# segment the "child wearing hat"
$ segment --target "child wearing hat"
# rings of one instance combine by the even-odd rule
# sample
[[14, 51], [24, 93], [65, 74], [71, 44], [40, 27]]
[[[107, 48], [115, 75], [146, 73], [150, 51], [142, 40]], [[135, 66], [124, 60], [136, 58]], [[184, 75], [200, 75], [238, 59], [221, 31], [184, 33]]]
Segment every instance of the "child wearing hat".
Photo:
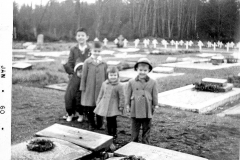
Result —
[[114, 137], [115, 140], [117, 137], [117, 116], [122, 114], [124, 108], [125, 102], [124, 92], [123, 87], [119, 80], [119, 72], [116, 66], [112, 66], [107, 69], [108, 79], [102, 84], [100, 92], [97, 101], [97, 105], [94, 111], [94, 113], [103, 117], [106, 117], [108, 135], [110, 135]]
[[102, 127], [102, 117], [98, 115], [96, 117], [97, 122], [95, 125], [95, 117], [94, 112], [93, 112], [96, 106], [96, 102], [101, 88], [102, 83], [107, 79], [107, 75], [106, 70], [107, 70], [107, 66], [106, 62], [102, 61], [100, 54], [102, 47], [101, 43], [98, 41], [94, 41], [91, 50], [91, 57], [90, 57], [84, 61], [83, 68], [82, 77], [80, 85], [81, 95], [81, 103], [84, 107], [86, 112], [87, 112], [87, 117], [90, 124], [90, 130], [92, 130], [96, 128], [99, 129]]
[[138, 60], [139, 61], [135, 64], [134, 68], [138, 73], [137, 77], [133, 79], [130, 80], [127, 88], [126, 105], [127, 112], [132, 112], [130, 113], [131, 119], [131, 137], [132, 141], [137, 142], [138, 142], [138, 138], [141, 126], [142, 126], [142, 143], [147, 144], [149, 144], [150, 136], [150, 132], [152, 119], [155, 108], [158, 108], [158, 97], [157, 82], [149, 77], [148, 74], [152, 69], [152, 66], [150, 61], [146, 58], [142, 58]]

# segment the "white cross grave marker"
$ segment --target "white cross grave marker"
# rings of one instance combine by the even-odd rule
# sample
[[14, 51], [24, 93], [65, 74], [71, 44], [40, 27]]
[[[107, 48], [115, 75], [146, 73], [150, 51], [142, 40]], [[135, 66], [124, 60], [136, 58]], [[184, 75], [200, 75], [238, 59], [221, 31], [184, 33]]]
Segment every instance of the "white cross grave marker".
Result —
[[178, 43], [182, 46], [184, 43], [184, 41], [182, 40]]
[[116, 45], [118, 43], [118, 39], [115, 39], [114, 42]]
[[202, 42], [203, 41], [198, 41], [199, 50], [201, 51], [202, 50], [202, 46], [204, 46]]
[[107, 46], [108, 39], [107, 41], [106, 37], [103, 41], [105, 46]]
[[189, 43], [190, 48], [193, 44], [193, 41], [190, 40]]
[[158, 42], [155, 38], [152, 42], [152, 43], [154, 47], [155, 48], [157, 47], [155, 46], [159, 43]]
[[209, 40], [207, 43], [209, 49], [210, 47], [211, 49], [212, 44]]
[[234, 48], [234, 44], [235, 46], [234, 42], [231, 42], [230, 45], [231, 48]]
[[135, 47], [136, 49], [140, 41], [139, 39], [135, 39], [134, 43], [135, 45]]
[[212, 46], [213, 46], [214, 51], [216, 51], [216, 46], [218, 45], [214, 42]]
[[222, 48], [223, 44], [221, 41], [218, 46], [220, 47], [218, 48]]
[[170, 43], [172, 46], [176, 43], [175, 42], [174, 40], [171, 40]]
[[147, 43], [148, 43], [146, 39], [143, 40], [144, 46], [146, 49], [147, 47]]
[[186, 46], [187, 51], [188, 50], [189, 42], [187, 40], [185, 44]]
[[124, 39], [123, 44], [124, 42], [124, 47], [127, 47], [127, 43], [128, 43], [127, 39]]
[[179, 42], [177, 40], [175, 43], [175, 48], [178, 49]]
[[230, 43], [229, 42], [224, 46], [227, 48], [227, 52], [229, 52]]
[[167, 49], [168, 42], [166, 40], [162, 40], [162, 44], [163, 44], [165, 49]]

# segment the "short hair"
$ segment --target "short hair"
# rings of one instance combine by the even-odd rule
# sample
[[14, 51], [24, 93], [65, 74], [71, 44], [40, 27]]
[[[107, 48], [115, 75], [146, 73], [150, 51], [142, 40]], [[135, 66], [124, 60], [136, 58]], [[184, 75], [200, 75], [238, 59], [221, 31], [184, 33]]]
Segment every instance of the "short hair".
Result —
[[79, 32], [85, 32], [87, 36], [88, 34], [86, 29], [81, 27], [82, 28], [78, 28], [76, 32], [76, 34]]
[[102, 48], [102, 43], [99, 41], [94, 41], [92, 47], [95, 48]]
[[137, 67], [138, 68], [140, 66], [148, 66], [149, 70], [150, 69], [150, 65], [146, 63], [139, 63]]
[[117, 73], [119, 78], [119, 71], [117, 67], [118, 66], [109, 66], [107, 69], [107, 74], [112, 73]]

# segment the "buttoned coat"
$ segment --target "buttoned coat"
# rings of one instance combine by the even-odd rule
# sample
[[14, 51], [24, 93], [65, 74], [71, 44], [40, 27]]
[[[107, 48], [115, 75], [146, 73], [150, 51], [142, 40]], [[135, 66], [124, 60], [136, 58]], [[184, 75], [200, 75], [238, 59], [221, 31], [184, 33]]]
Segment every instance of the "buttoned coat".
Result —
[[83, 65], [82, 78], [81, 77], [80, 90], [82, 91], [81, 98], [81, 104], [84, 106], [96, 106], [96, 102], [101, 88], [102, 83], [107, 79], [107, 75], [106, 70], [107, 70], [107, 66], [106, 62], [102, 61], [100, 63], [96, 63], [92, 57], [88, 57], [90, 58], [86, 59]]
[[106, 117], [110, 117], [120, 115], [122, 114], [122, 111], [118, 110], [121, 108], [123, 109], [125, 104], [125, 99], [124, 94], [123, 85], [119, 82], [113, 84], [107, 80], [102, 84], [102, 85], [97, 101], [97, 105], [94, 111], [95, 114]]
[[90, 52], [90, 48], [88, 45], [87, 48], [83, 51], [82, 52], [79, 48], [79, 46], [77, 43], [77, 45], [73, 47], [70, 49], [70, 53], [68, 58], [68, 62], [65, 64], [64, 65], [65, 71], [69, 74], [74, 74], [74, 66], [77, 64], [75, 63], [84, 62], [89, 56], [90, 58], [91, 53]]
[[130, 106], [131, 116], [131, 117], [138, 118], [152, 118], [155, 106], [158, 105], [158, 97], [157, 82], [154, 80], [148, 77], [146, 82], [141, 82], [137, 76], [135, 79], [131, 79], [127, 87], [127, 91], [126, 104]]

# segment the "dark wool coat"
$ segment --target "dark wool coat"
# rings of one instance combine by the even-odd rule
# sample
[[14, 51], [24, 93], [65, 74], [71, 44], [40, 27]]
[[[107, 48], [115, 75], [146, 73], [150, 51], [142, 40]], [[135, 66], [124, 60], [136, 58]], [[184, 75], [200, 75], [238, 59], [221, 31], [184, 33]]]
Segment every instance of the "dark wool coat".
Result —
[[81, 92], [82, 90], [81, 99], [81, 104], [84, 106], [96, 106], [96, 102], [101, 88], [102, 83], [107, 79], [107, 75], [106, 70], [107, 70], [107, 66], [106, 62], [101, 61], [103, 62], [97, 63], [95, 62], [92, 57], [89, 57], [89, 58], [85, 60], [83, 67], [82, 76], [80, 87]]
[[65, 71], [69, 74], [74, 74], [74, 65], [75, 67], [76, 63], [83, 62], [89, 57], [90, 57], [91, 53], [90, 52], [90, 48], [88, 45], [87, 48], [83, 51], [84, 53], [79, 49], [79, 45], [77, 43], [77, 45], [71, 48], [69, 56], [68, 61], [64, 66]]
[[155, 106], [158, 105], [158, 97], [157, 82], [154, 80], [148, 77], [146, 82], [141, 82], [137, 76], [135, 79], [131, 79], [127, 87], [127, 91], [126, 104], [129, 105], [130, 105], [131, 117], [136, 118], [152, 118], [154, 109]]
[[125, 100], [124, 93], [123, 85], [119, 82], [118, 82], [114, 84], [110, 84], [112, 83], [108, 81], [110, 80], [106, 80], [102, 85], [97, 101], [97, 105], [94, 111], [96, 114], [101, 116], [108, 117], [116, 116], [122, 114], [122, 112], [118, 109], [122, 108], [123, 109], [125, 104]]

